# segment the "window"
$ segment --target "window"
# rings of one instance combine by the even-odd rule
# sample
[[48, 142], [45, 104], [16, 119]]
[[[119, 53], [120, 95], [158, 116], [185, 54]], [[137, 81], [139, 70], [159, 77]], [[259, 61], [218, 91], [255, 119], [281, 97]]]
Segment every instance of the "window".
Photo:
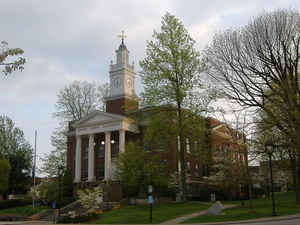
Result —
[[88, 155], [89, 147], [88, 146], [84, 146], [83, 153], [83, 159], [88, 159]]
[[96, 174], [97, 179], [103, 179], [104, 177], [104, 165], [97, 165]]
[[187, 162], [187, 174], [190, 175], [191, 173], [191, 167], [190, 162]]
[[119, 151], [119, 133], [117, 132], [112, 132], [111, 135], [111, 155], [112, 157], [116, 157], [118, 155]]
[[186, 138], [186, 152], [189, 153], [190, 153], [190, 145], [189, 140], [190, 139]]
[[194, 143], [194, 152], [197, 152], [198, 150], [198, 142], [196, 140]]
[[165, 143], [164, 137], [160, 134], [159, 135], [157, 139], [156, 149], [154, 150], [159, 151], [164, 151]]
[[203, 167], [203, 176], [209, 176], [209, 169], [208, 165], [204, 164]]
[[100, 143], [99, 147], [95, 149], [96, 151], [97, 158], [103, 158], [105, 155], [105, 143], [102, 139], [102, 141], [100, 141]]
[[195, 176], [198, 177], [199, 177], [199, 168], [198, 163], [196, 163], [195, 168]]

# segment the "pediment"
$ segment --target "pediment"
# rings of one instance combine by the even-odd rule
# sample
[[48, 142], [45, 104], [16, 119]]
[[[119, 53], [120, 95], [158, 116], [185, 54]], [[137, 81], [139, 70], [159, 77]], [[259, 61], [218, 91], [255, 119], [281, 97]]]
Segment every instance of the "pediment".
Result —
[[115, 121], [120, 121], [124, 119], [126, 117], [120, 115], [108, 113], [100, 111], [95, 111], [80, 120], [74, 123], [73, 125], [75, 128], [85, 126], [96, 124], [103, 124]]
[[222, 135], [223, 136], [227, 136], [225, 137], [231, 138], [232, 135], [228, 127], [224, 124], [221, 124], [219, 125], [214, 128], [213, 129], [214, 132]]

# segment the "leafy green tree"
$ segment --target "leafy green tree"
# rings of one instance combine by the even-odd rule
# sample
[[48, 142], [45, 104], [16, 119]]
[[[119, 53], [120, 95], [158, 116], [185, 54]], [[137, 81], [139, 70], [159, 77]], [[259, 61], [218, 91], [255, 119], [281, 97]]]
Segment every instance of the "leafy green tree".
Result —
[[92, 189], [88, 189], [78, 190], [78, 194], [79, 200], [82, 206], [87, 210], [89, 210], [89, 212], [93, 212], [96, 208], [98, 208], [97, 198], [99, 194], [99, 192], [102, 192], [102, 190], [100, 186], [97, 186]]
[[141, 188], [147, 193], [147, 186], [151, 184], [156, 189], [167, 186], [168, 180], [164, 170], [165, 168], [161, 160], [160, 155], [151, 154], [151, 152], [144, 151], [140, 143], [136, 142], [131, 142], [126, 145], [126, 150], [124, 153], [120, 153], [116, 165], [116, 176], [121, 182], [124, 192], [127, 197], [133, 197], [137, 196]]
[[20, 70], [21, 72], [24, 68], [23, 65], [24, 65], [26, 61], [25, 59], [26, 58], [20, 57], [16, 59], [16, 57], [23, 54], [24, 52], [22, 49], [18, 48], [8, 48], [8, 43], [4, 41], [3, 40], [0, 44], [0, 67], [4, 67], [4, 69], [2, 71], [6, 76], [14, 71]]
[[2, 194], [4, 192], [8, 189], [8, 181], [10, 170], [11, 168], [8, 160], [4, 159], [0, 159], [0, 175], [1, 173], [0, 180], [0, 193]]
[[215, 171], [214, 175], [209, 176], [208, 179], [219, 186], [228, 193], [229, 200], [232, 200], [232, 195], [235, 190], [235, 192], [239, 191], [240, 187], [239, 185], [246, 185], [247, 183], [247, 174], [246, 165], [238, 160], [233, 160], [232, 158], [224, 156], [220, 157], [214, 157], [214, 163], [213, 167]]
[[166, 13], [162, 20], [161, 32], [154, 31], [153, 39], [147, 43], [146, 56], [140, 63], [142, 70], [140, 74], [144, 87], [144, 91], [141, 95], [144, 106], [174, 105], [173, 109], [176, 114], [175, 120], [177, 124], [176, 132], [180, 142], [180, 151], [179, 156], [181, 164], [181, 181], [182, 197], [185, 201], [186, 196], [185, 155], [184, 122], [183, 108], [193, 109], [197, 112], [208, 109], [203, 106], [204, 101], [201, 102], [198, 89], [202, 87], [200, 73], [202, 66], [199, 55], [194, 46], [195, 42], [190, 36], [181, 22], [170, 13]]
[[58, 180], [56, 179], [50, 178], [52, 179], [44, 179], [36, 188], [38, 196], [43, 200], [50, 204], [54, 201], [55, 202], [57, 202], [59, 197], [58, 184]]
[[63, 177], [62, 178], [62, 195], [64, 199], [71, 201], [73, 200], [73, 180], [71, 171], [67, 169], [64, 173]]
[[69, 170], [66, 170], [60, 180], [58, 176], [54, 178], [50, 178], [42, 181], [37, 187], [37, 191], [40, 198], [50, 204], [52, 201], [56, 202], [57, 207], [61, 207], [66, 205], [74, 201], [73, 192], [73, 181], [71, 173]]
[[24, 194], [28, 190], [30, 181], [30, 176], [32, 157], [32, 148], [29, 143], [25, 140], [24, 136], [23, 131], [16, 127], [14, 123], [11, 119], [6, 116], [0, 116], [0, 157], [7, 158], [9, 161], [11, 168], [9, 176], [8, 193], [17, 194]]
[[98, 86], [94, 83], [90, 83], [85, 81], [73, 81], [71, 84], [67, 85], [59, 92], [57, 101], [55, 105], [56, 111], [53, 116], [59, 120], [59, 127], [54, 130], [51, 137], [51, 144], [55, 149], [48, 154], [46, 154], [42, 159], [43, 165], [40, 171], [50, 177], [56, 176], [57, 168], [60, 166], [66, 166], [66, 159], [67, 139], [66, 134], [68, 130], [68, 122], [76, 120], [79, 120], [83, 117], [96, 110], [104, 110], [105, 106], [104, 101], [104, 97], [108, 94], [109, 88], [108, 84], [103, 84]]

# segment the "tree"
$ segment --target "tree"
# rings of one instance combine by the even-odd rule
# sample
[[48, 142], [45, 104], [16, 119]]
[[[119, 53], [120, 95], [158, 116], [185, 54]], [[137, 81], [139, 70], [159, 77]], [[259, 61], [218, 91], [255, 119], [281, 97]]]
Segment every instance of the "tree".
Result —
[[21, 72], [24, 68], [23, 65], [24, 65], [26, 61], [24, 57], [15, 58], [19, 55], [21, 55], [25, 52], [22, 49], [18, 48], [8, 48], [8, 43], [4, 41], [2, 41], [0, 45], [0, 67], [4, 67], [4, 69], [2, 71], [6, 76], [14, 71], [20, 70]]
[[161, 161], [160, 155], [155, 154], [151, 154], [151, 152], [147, 152], [143, 150], [140, 143], [136, 142], [136, 143], [131, 142], [126, 145], [126, 151], [119, 154], [116, 165], [116, 176], [121, 182], [124, 192], [127, 197], [134, 197], [138, 195], [140, 190], [147, 192], [147, 186], [151, 184], [156, 190], [162, 187], [167, 187], [168, 179], [164, 171], [165, 168]]
[[56, 111], [53, 116], [59, 120], [59, 127], [54, 130], [51, 139], [51, 143], [54, 148], [50, 153], [45, 155], [42, 159], [43, 163], [41, 170], [41, 172], [46, 174], [51, 177], [55, 176], [59, 166], [66, 166], [66, 159], [67, 139], [66, 134], [68, 130], [68, 122], [72, 121], [79, 120], [83, 117], [96, 110], [103, 109], [105, 105], [104, 98], [109, 92], [109, 88], [108, 84], [105, 84], [97, 86], [95, 83], [91, 83], [84, 81], [75, 81], [61, 89], [58, 95], [58, 99], [55, 105]]
[[[244, 106], [255, 107], [263, 110], [274, 123], [278, 129], [293, 141], [289, 143], [299, 156], [300, 136], [300, 103], [299, 99], [300, 89], [299, 81], [300, 39], [300, 15], [298, 11], [281, 9], [268, 13], [264, 13], [251, 21], [246, 26], [234, 30], [230, 29], [215, 35], [212, 44], [206, 48], [205, 53], [210, 68], [208, 73], [220, 83], [226, 96]], [[300, 204], [300, 195], [297, 193], [297, 203]], [[276, 106], [276, 110], [272, 110], [268, 105]], [[271, 90], [271, 95], [266, 92], [266, 90]], [[300, 182], [297, 183], [299, 188]]]
[[61, 166], [65, 167], [66, 165], [66, 151], [67, 145], [66, 147], [67, 142], [66, 135], [65, 135], [67, 131], [65, 129], [61, 128], [56, 128], [53, 132], [51, 138], [51, 143], [52, 145], [55, 149], [50, 152], [49, 154], [45, 154], [45, 156], [40, 159], [44, 162], [40, 170], [41, 173], [47, 174], [48, 177], [55, 177], [57, 174], [57, 169]]
[[32, 148], [29, 143], [25, 140], [24, 136], [23, 131], [16, 127], [14, 123], [11, 119], [6, 116], [0, 116], [0, 157], [8, 159], [11, 169], [9, 174], [8, 193], [17, 194], [24, 194], [28, 189], [28, 185], [30, 182], [29, 176], [30, 177], [32, 154]]
[[58, 95], [58, 99], [55, 105], [56, 111], [53, 116], [58, 119], [62, 122], [65, 123], [69, 121], [78, 120], [92, 112], [98, 109], [102, 109], [105, 103], [104, 100], [103, 95], [108, 93], [109, 88], [107, 84], [100, 85], [99, 87], [94, 83], [90, 83], [86, 81], [73, 81], [72, 83], [66, 86], [60, 91]]
[[[270, 139], [274, 141], [277, 147], [276, 148], [272, 155], [273, 159], [277, 159], [279, 164], [280, 160], [283, 164], [288, 163], [289, 168], [292, 173], [293, 188], [297, 197], [299, 190], [297, 187], [297, 158], [299, 153], [293, 148], [292, 148], [290, 144], [293, 140], [288, 136], [280, 130], [278, 128], [274, 123], [274, 121], [268, 117], [268, 116], [264, 111], [260, 110], [256, 119], [256, 124], [253, 143], [254, 143], [256, 151], [253, 153], [260, 159], [266, 161], [268, 160], [268, 156], [264, 151], [264, 145], [265, 141]], [[272, 110], [277, 110], [271, 105], [268, 107], [272, 107]], [[286, 165], [284, 168], [287, 169]]]
[[[229, 184], [234, 184], [235, 180], [244, 187], [248, 186], [248, 191], [250, 203], [250, 212], [253, 213], [255, 212], [254, 207], [253, 196], [252, 192], [253, 182], [255, 177], [253, 173], [250, 171], [249, 166], [252, 163], [257, 161], [257, 157], [254, 157], [252, 144], [249, 140], [251, 136], [253, 139], [253, 132], [255, 124], [253, 120], [254, 113], [248, 108], [242, 108], [234, 106], [229, 104], [229, 111], [223, 109], [219, 109], [217, 113], [221, 116], [221, 120], [227, 127], [228, 134], [230, 134], [230, 141], [231, 145], [235, 146], [231, 154], [239, 154], [243, 156], [243, 161], [240, 160], [235, 162], [231, 162], [230, 159], [226, 158], [223, 165], [219, 163], [221, 165], [216, 165], [221, 171], [223, 170], [219, 168], [225, 167], [225, 177], [228, 176], [228, 172], [226, 176], [226, 171], [231, 170], [235, 171], [232, 178], [228, 178]], [[242, 199], [242, 205], [244, 205], [244, 199]]]
[[37, 186], [37, 193], [40, 198], [46, 202], [50, 204], [52, 201], [56, 202], [56, 205], [60, 207], [64, 206], [74, 201], [73, 192], [73, 181], [71, 173], [69, 170], [65, 170], [60, 182], [58, 177], [55, 178], [45, 179], [38, 185]]
[[81, 204], [84, 208], [90, 212], [93, 212], [97, 207], [98, 209], [97, 197], [98, 199], [99, 192], [102, 192], [102, 190], [100, 186], [98, 186], [91, 189], [86, 189], [80, 190], [79, 188], [78, 192], [79, 200]]
[[[199, 54], [194, 47], [195, 42], [190, 36], [180, 21], [171, 14], [167, 13], [162, 19], [161, 33], [154, 31], [153, 40], [147, 43], [146, 57], [140, 63], [142, 70], [140, 74], [144, 87], [144, 91], [141, 95], [144, 106], [175, 105], [173, 109], [176, 113], [176, 122], [178, 127], [177, 132], [180, 142], [181, 179], [182, 199], [186, 200], [186, 182], [184, 157], [185, 151], [185, 142], [183, 132], [183, 107], [191, 109], [191, 106], [201, 105], [201, 101], [193, 102], [193, 100], [199, 100], [198, 93], [196, 89], [201, 87], [199, 72], [200, 64]], [[202, 106], [197, 109], [202, 109]]]
[[1, 173], [0, 180], [0, 193], [1, 193], [5, 192], [8, 188], [8, 181], [10, 170], [11, 168], [8, 160], [4, 159], [0, 159], [0, 175]]
[[232, 201], [232, 196], [233, 192], [235, 192], [239, 191], [240, 186], [238, 185], [245, 185], [246, 183], [246, 165], [238, 160], [234, 160], [231, 158], [224, 155], [223, 156], [215, 157], [214, 159], [214, 163], [213, 168], [214, 168], [216, 172], [212, 175], [208, 177], [208, 179], [219, 186], [221, 186], [223, 190], [225, 190], [228, 195], [230, 201], [231, 199]]

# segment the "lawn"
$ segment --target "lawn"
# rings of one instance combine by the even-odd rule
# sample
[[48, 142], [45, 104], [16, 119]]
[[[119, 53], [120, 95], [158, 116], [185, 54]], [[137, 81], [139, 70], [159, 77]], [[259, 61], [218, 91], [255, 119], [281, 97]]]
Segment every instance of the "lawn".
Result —
[[[196, 223], [213, 222], [230, 221], [243, 220], [259, 218], [266, 217], [270, 217], [272, 214], [272, 203], [271, 199], [255, 199], [254, 202], [255, 213], [253, 214], [249, 213], [249, 203], [250, 202], [246, 201], [246, 207], [240, 207], [229, 209], [224, 210], [222, 215], [204, 215], [190, 219], [183, 223]], [[293, 214], [300, 213], [300, 207], [296, 208], [295, 193], [293, 192], [286, 193], [275, 193], [275, 200], [276, 212], [278, 216], [289, 215]], [[235, 204], [240, 205], [240, 202], [236, 202]], [[229, 202], [232, 204], [235, 202]], [[226, 204], [226, 202], [223, 203]]]
[[25, 216], [30, 216], [35, 214], [45, 209], [49, 209], [48, 207], [44, 206], [35, 207], [34, 210], [32, 206], [33, 205], [26, 205], [28, 206], [24, 206], [12, 208], [0, 210], [0, 215], [8, 215]]
[[[101, 215], [100, 219], [93, 221], [88, 222], [94, 224], [145, 224], [149, 223], [149, 205], [140, 205], [138, 206], [126, 206], [112, 211], [106, 212]], [[204, 210], [210, 206], [201, 203], [159, 203], [153, 205], [153, 219], [152, 223], [159, 223], [179, 217], [183, 215]]]

